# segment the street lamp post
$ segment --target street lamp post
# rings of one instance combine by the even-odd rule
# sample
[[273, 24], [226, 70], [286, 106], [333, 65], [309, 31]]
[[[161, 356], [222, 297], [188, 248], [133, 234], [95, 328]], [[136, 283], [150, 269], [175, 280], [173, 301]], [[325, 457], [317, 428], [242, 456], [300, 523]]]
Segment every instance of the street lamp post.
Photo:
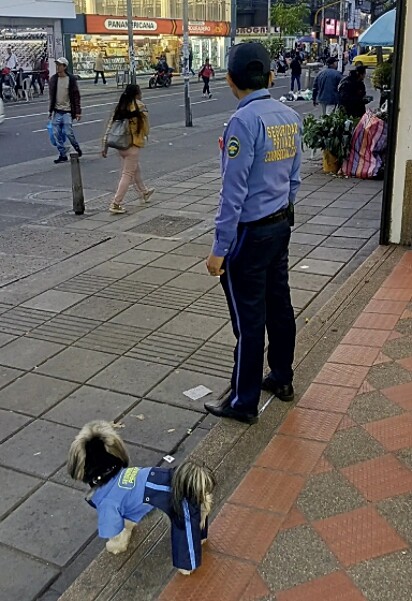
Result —
[[338, 51], [338, 68], [339, 72], [343, 73], [343, 38], [344, 26], [345, 4], [345, 0], [340, 0], [339, 30]]
[[186, 127], [192, 127], [192, 114], [190, 96], [190, 91], [189, 87], [190, 83], [189, 60], [189, 13], [188, 0], [183, 0], [183, 65], [184, 87], [185, 122]]
[[135, 55], [134, 50], [133, 27], [133, 19], [132, 0], [127, 0], [127, 13], [128, 27], [129, 59], [129, 63], [130, 83], [136, 84], [136, 76]]
[[230, 39], [230, 44], [232, 47], [235, 43], [237, 24], [237, 0], [231, 0], [231, 18]]
[[267, 32], [268, 38], [270, 41], [271, 29], [271, 0], [268, 0], [267, 15]]

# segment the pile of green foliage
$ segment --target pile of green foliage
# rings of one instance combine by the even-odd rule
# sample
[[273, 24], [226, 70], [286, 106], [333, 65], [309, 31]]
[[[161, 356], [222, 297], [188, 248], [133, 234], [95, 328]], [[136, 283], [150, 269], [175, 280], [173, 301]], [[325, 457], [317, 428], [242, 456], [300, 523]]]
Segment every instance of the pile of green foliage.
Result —
[[311, 149], [328, 150], [338, 160], [339, 166], [350, 152], [351, 141], [353, 132], [360, 119], [349, 118], [344, 111], [338, 110], [330, 115], [323, 116], [317, 119], [312, 115], [306, 116], [303, 123], [303, 142], [305, 146]]

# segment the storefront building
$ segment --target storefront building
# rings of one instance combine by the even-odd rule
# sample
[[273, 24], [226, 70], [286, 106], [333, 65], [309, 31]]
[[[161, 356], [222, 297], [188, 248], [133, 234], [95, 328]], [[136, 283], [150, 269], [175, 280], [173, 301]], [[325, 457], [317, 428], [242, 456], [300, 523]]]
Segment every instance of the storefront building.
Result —
[[18, 67], [26, 71], [34, 70], [40, 61], [48, 62], [50, 74], [54, 73], [55, 67], [53, 59], [63, 54], [63, 38], [61, 24], [63, 19], [75, 19], [75, 8], [73, 0], [39, 0], [35, 2], [19, 3], [6, 2], [4, 6], [0, 2], [0, 69], [4, 64], [7, 57], [7, 47], [11, 48], [17, 59]]
[[[84, 29], [70, 30], [70, 47], [66, 52], [71, 54], [73, 72], [82, 78], [94, 77], [93, 66], [98, 53], [103, 55], [106, 72], [111, 74], [128, 68], [128, 47], [127, 10], [126, 1], [94, 0], [76, 0], [76, 11], [86, 13], [77, 17], [84, 16]], [[177, 72], [181, 71], [183, 34], [182, 11], [182, 0], [133, 0], [133, 21], [136, 71], [139, 75], [151, 72], [160, 54], [165, 54], [169, 66]], [[192, 67], [195, 71], [199, 70], [207, 57], [215, 69], [225, 69], [228, 49], [230, 44], [230, 0], [189, 0], [189, 31], [192, 54]]]

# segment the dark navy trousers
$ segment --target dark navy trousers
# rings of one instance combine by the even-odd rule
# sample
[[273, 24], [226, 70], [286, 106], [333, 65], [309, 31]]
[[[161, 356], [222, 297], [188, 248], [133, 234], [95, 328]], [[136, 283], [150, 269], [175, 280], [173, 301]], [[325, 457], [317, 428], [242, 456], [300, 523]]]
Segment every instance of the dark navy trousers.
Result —
[[235, 363], [232, 376], [231, 406], [241, 411], [257, 414], [264, 364], [265, 328], [269, 337], [268, 362], [274, 380], [280, 384], [292, 383], [293, 375], [292, 366], [294, 355], [296, 328], [288, 280], [288, 249], [291, 231], [287, 218], [275, 223], [256, 226], [240, 226], [235, 247], [226, 258], [224, 266], [225, 272], [220, 279], [228, 302], [234, 334], [237, 340], [234, 356]]

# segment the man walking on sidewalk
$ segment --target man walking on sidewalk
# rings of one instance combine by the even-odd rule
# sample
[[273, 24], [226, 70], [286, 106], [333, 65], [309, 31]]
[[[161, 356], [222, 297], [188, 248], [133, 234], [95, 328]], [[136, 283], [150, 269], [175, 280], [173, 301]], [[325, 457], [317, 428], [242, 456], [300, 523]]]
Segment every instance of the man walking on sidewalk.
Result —
[[53, 125], [54, 135], [56, 139], [59, 156], [54, 162], [56, 164], [67, 162], [67, 153], [64, 142], [67, 137], [80, 158], [82, 153], [74, 134], [72, 125], [73, 119], [80, 121], [81, 115], [80, 93], [78, 87], [76, 78], [71, 74], [66, 71], [69, 65], [68, 61], [64, 56], [56, 60], [57, 73], [49, 79], [49, 96], [50, 100], [49, 113], [49, 118], [53, 120]]
[[[233, 329], [237, 341], [230, 395], [221, 402], [205, 402], [205, 408], [213, 415], [232, 418], [248, 423], [256, 423], [261, 388], [270, 391], [283, 401], [293, 401], [292, 370], [296, 330], [288, 280], [288, 251], [293, 213], [292, 207], [300, 184], [301, 140], [300, 118], [293, 110], [272, 98], [268, 90], [271, 81], [270, 56], [260, 43], [242, 43], [232, 47], [229, 56], [227, 80], [234, 94], [240, 101], [237, 110], [230, 120], [221, 142], [223, 179], [213, 249], [207, 260], [207, 267], [211, 276], [219, 276], [229, 305]], [[271, 372], [262, 384], [264, 359], [265, 327], [269, 338], [268, 361]]]
[[339, 103], [339, 98], [338, 87], [343, 75], [337, 71], [338, 63], [338, 57], [332, 57], [327, 60], [327, 69], [322, 70], [316, 78], [313, 87], [313, 103], [316, 107], [320, 102], [323, 115], [329, 115], [333, 113]]

